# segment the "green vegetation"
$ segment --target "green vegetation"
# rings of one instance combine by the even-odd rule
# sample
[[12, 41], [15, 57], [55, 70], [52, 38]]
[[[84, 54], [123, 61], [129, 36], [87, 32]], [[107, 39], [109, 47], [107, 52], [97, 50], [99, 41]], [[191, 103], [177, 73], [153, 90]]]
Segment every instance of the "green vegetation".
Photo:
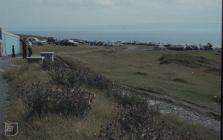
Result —
[[[19, 135], [15, 137], [11, 137], [10, 139], [22, 140], [31, 139], [48, 139], [57, 140], [65, 139], [63, 140], [72, 139], [94, 139], [94, 134], [99, 132], [101, 125], [105, 124], [109, 120], [113, 118], [115, 114], [112, 108], [116, 106], [116, 104], [112, 98], [105, 96], [104, 92], [93, 87], [81, 86], [86, 90], [88, 90], [95, 94], [96, 97], [92, 104], [90, 109], [85, 115], [79, 116], [72, 114], [65, 114], [64, 110], [69, 109], [66, 107], [70, 107], [69, 102], [65, 104], [61, 102], [65, 96], [61, 95], [56, 92], [44, 90], [50, 88], [59, 87], [59, 85], [49, 86], [51, 80], [51, 76], [45, 71], [43, 71], [41, 66], [33, 64], [30, 65], [23, 61], [16, 61], [18, 68], [13, 68], [5, 73], [4, 76], [8, 79], [11, 86], [10, 91], [10, 107], [8, 113], [8, 121], [19, 121], [20, 127], [20, 131]], [[36, 111], [40, 110], [38, 106], [32, 106], [35, 101], [37, 104], [42, 103], [42, 112], [39, 116], [37, 111], [34, 114], [30, 115], [30, 109]], [[43, 99], [48, 99], [47, 96], [49, 94], [54, 94], [57, 93], [57, 95], [53, 95], [46, 105]], [[57, 106], [53, 99], [58, 95], [61, 99], [56, 100], [61, 103]], [[45, 87], [37, 86], [33, 84], [37, 82], [48, 85]], [[85, 101], [81, 99], [76, 101], [78, 103], [87, 104], [79, 101]], [[79, 97], [75, 95], [72, 98]], [[58, 107], [62, 109], [58, 111]], [[32, 103], [31, 107], [29, 103]], [[28, 99], [25, 98], [27, 95]], [[42, 94], [46, 93], [46, 95]]]
[[160, 64], [171, 64], [171, 63], [185, 66], [193, 68], [202, 67], [209, 67], [209, 64], [211, 67], [211, 60], [208, 59], [204, 57], [196, 56], [188, 54], [167, 54], [163, 56], [160, 59]]
[[[150, 48], [144, 47], [133, 48], [129, 47], [115, 48], [90, 48], [85, 46], [74, 48], [67, 48], [48, 46], [35, 48], [36, 55], [41, 51], [54, 51], [63, 59], [62, 64], [66, 62], [69, 66], [54, 64], [42, 65], [28, 64], [24, 61], [16, 61], [17, 67], [7, 71], [4, 75], [8, 80], [10, 85], [10, 105], [8, 113], [8, 121], [19, 121], [20, 127], [20, 132], [18, 136], [9, 139], [23, 140], [34, 139], [64, 140], [71, 139], [85, 140], [88, 139], [101, 139], [105, 140], [112, 139], [116, 140], [123, 139], [170, 139], [179, 139], [183, 140], [190, 139], [202, 139], [207, 140], [211, 139], [215, 140], [219, 139], [219, 133], [199, 126], [190, 125], [179, 119], [174, 116], [164, 116], [158, 113], [156, 107], [148, 107], [143, 99], [137, 96], [127, 95], [122, 95], [122, 90], [118, 85], [127, 85], [133, 87], [143, 88], [184, 99], [203, 105], [212, 105], [214, 95], [219, 95], [220, 81], [218, 73], [206, 72], [206, 68], [194, 68], [183, 66], [176, 64], [160, 65], [159, 58], [167, 54], [176, 52], [168, 51], [154, 51]], [[213, 55], [206, 52], [188, 52], [190, 55], [206, 57], [215, 65], [220, 62], [217, 55]], [[81, 95], [94, 95], [93, 101], [89, 104], [90, 99], [85, 100], [85, 96], [80, 96], [77, 91], [81, 91]], [[203, 84], [214, 91], [214, 93], [204, 92], [207, 87], [202, 88]], [[212, 83], [207, 83], [207, 77]], [[34, 106], [34, 101], [40, 106]], [[76, 110], [76, 106], [81, 107]], [[216, 109], [216, 105], [211, 107]], [[189, 96], [190, 92], [194, 93]], [[82, 110], [84, 113], [79, 114]], [[217, 99], [219, 104], [220, 99]], [[195, 82], [201, 82], [200, 84]]]
[[[77, 47], [61, 47], [51, 46], [47, 47], [42, 47], [34, 48], [37, 54], [41, 51], [53, 51], [58, 55], [69, 60], [79, 61], [91, 69], [105, 76], [115, 82], [133, 87], [142, 88], [148, 90], [152, 90], [158, 93], [167, 95], [189, 101], [202, 106], [205, 106], [214, 110], [220, 113], [220, 104], [214, 104], [213, 97], [215, 96], [220, 97], [220, 81], [221, 61], [219, 53], [219, 50], [211, 51], [185, 51], [181, 52], [177, 51], [159, 50], [154, 50], [150, 47], [142, 46], [124, 46], [120, 48], [116, 47], [111, 48], [109, 47], [89, 47], [85, 46]], [[170, 64], [160, 64], [160, 58], [164, 59], [161, 61], [168, 61]]]

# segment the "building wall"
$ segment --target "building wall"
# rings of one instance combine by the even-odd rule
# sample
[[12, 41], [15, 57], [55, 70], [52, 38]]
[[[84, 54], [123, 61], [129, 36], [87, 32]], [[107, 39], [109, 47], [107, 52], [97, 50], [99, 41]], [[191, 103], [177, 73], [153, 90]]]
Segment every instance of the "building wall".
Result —
[[0, 26], [0, 40], [2, 40], [2, 28]]
[[2, 28], [0, 26], [0, 58], [3, 54], [3, 45], [2, 42], [3, 44], [2, 39]]
[[7, 56], [12, 55], [12, 46], [14, 46], [15, 52], [15, 54], [19, 54], [21, 53], [20, 40], [19, 36], [17, 36], [13, 34], [6, 32], [2, 31], [2, 42], [1, 40], [2, 44], [1, 42], [2, 46], [2, 56]]

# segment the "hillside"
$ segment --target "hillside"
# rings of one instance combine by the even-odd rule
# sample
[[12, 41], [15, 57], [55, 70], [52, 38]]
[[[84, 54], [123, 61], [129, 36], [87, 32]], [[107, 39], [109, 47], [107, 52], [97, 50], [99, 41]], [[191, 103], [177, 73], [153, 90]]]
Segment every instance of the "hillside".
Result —
[[[120, 48], [92, 47], [84, 46], [74, 47], [50, 46], [34, 47], [35, 55], [39, 55], [39, 51], [54, 51], [58, 57], [55, 65], [45, 65], [28, 64], [26, 61], [18, 60], [13, 61], [18, 67], [5, 72], [5, 76], [8, 80], [11, 86], [10, 99], [11, 104], [8, 117], [9, 121], [16, 120], [20, 120], [21, 128], [21, 132], [17, 139], [58, 139], [127, 139], [196, 139], [219, 139], [219, 114], [221, 101], [220, 96], [220, 51], [192, 51], [180, 52], [161, 50], [154, 50], [150, 47], [136, 46], [125, 46]], [[207, 122], [200, 122], [195, 120], [198, 115], [198, 119], [209, 119], [210, 125], [205, 125]], [[172, 113], [162, 113], [170, 111], [166, 107], [172, 107], [171, 111], [176, 110]], [[193, 117], [184, 118], [185, 114]], [[150, 106], [146, 105], [149, 100]]]

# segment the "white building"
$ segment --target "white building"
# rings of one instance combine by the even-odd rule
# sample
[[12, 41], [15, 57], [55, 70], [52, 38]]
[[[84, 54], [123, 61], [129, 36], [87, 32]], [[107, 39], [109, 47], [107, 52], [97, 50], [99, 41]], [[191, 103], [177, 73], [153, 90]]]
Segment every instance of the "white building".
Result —
[[3, 56], [8, 56], [12, 55], [12, 50], [14, 47], [15, 54], [21, 54], [22, 50], [21, 49], [20, 41], [20, 37], [11, 33], [4, 31], [0, 26], [0, 57]]

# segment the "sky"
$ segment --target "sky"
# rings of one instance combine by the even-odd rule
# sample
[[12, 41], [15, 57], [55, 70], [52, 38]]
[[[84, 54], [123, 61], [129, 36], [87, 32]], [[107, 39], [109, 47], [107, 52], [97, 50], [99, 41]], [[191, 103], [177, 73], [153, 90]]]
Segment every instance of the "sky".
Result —
[[167, 27], [178, 28], [185, 27], [183, 29], [201, 27], [212, 30], [217, 30], [221, 31], [221, 10], [222, 0], [0, 0], [0, 26], [10, 30], [18, 30], [53, 29], [51, 30], [58, 29], [79, 28], [85, 28], [87, 26], [97, 29], [103, 25], [104, 28], [116, 28], [114, 27], [130, 28], [134, 27], [142, 30], [149, 27], [152, 28], [161, 28]]

